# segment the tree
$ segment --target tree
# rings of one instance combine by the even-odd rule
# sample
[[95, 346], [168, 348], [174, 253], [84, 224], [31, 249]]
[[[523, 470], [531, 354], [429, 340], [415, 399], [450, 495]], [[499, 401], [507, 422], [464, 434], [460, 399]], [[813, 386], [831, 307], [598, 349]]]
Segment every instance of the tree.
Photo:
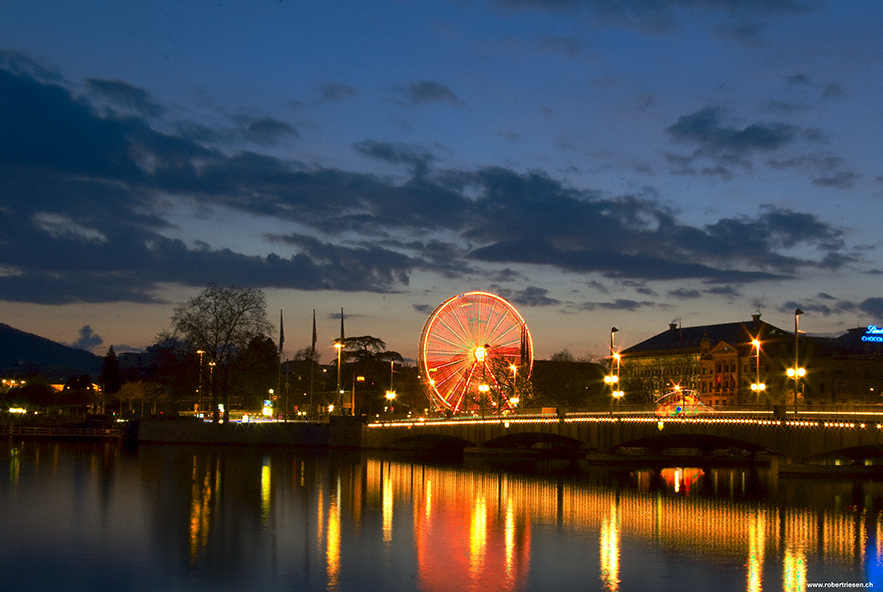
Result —
[[197, 296], [175, 309], [171, 322], [174, 333], [183, 336], [195, 349], [204, 351], [209, 363], [213, 365], [211, 375], [213, 418], [218, 419], [218, 400], [224, 400], [224, 420], [229, 420], [229, 398], [231, 387], [231, 369], [237, 354], [245, 350], [252, 339], [269, 334], [273, 328], [267, 316], [265, 295], [261, 290], [232, 287], [224, 288], [211, 284]]
[[[403, 358], [400, 353], [387, 350], [385, 342], [378, 338], [369, 335], [365, 336], [343, 338], [343, 360], [348, 365], [342, 376], [343, 381], [342, 388], [355, 394], [357, 408], [361, 407], [365, 412], [372, 407], [371, 401], [382, 403], [386, 399], [384, 394], [389, 387], [394, 369], [390, 365], [396, 362], [403, 363]], [[358, 409], [354, 409], [353, 414], [357, 413]], [[359, 384], [358, 388], [354, 387], [355, 383]]]
[[144, 411], [145, 403], [150, 404], [152, 408], [152, 412], [156, 412], [157, 404], [165, 399], [165, 395], [163, 387], [155, 382], [141, 380], [123, 384], [117, 394], [117, 398], [131, 411], [135, 408], [136, 404], [140, 404], [140, 413], [143, 417]]
[[101, 376], [102, 396], [102, 407], [107, 403], [107, 397], [116, 395], [120, 388], [122, 383], [118, 359], [112, 346], [110, 346], [107, 353], [104, 358], [103, 363]]
[[[260, 336], [252, 338], [247, 347], [237, 355], [231, 369], [231, 387], [235, 392], [239, 400], [244, 406], [253, 408], [261, 406], [263, 400], [268, 398], [270, 389], [276, 389], [280, 371], [277, 345], [268, 337]], [[277, 408], [283, 404], [282, 393], [275, 393], [280, 398], [277, 403]]]

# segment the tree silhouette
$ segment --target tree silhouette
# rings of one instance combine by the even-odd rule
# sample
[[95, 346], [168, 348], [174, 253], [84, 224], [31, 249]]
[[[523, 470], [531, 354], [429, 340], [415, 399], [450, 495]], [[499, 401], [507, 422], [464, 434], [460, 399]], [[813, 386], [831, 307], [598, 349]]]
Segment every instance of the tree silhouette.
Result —
[[232, 385], [231, 369], [237, 354], [245, 350], [253, 338], [268, 335], [273, 327], [267, 318], [265, 294], [260, 290], [231, 287], [224, 288], [211, 284], [197, 296], [176, 308], [171, 320], [173, 331], [182, 336], [197, 350], [204, 350], [209, 364], [213, 364], [211, 374], [213, 417], [216, 422], [219, 418], [218, 400], [224, 400], [224, 420], [229, 420], [229, 398]]

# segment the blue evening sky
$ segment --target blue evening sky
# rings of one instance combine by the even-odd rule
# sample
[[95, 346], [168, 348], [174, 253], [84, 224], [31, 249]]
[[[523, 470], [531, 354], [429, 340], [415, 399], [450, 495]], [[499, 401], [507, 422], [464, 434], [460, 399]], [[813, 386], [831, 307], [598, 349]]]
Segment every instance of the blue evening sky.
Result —
[[627, 347], [679, 322], [685, 326], [748, 319], [753, 312], [788, 330], [796, 307], [806, 311], [800, 329], [829, 336], [883, 320], [878, 222], [883, 219], [883, 76], [883, 4], [876, 1], [754, 0], [454, 0], [78, 2], [11, 0], [0, 12], [0, 322], [95, 351], [141, 349], [167, 328], [173, 308], [211, 283], [264, 289], [273, 320], [284, 310], [287, 354], [309, 345], [312, 309], [317, 309], [320, 345], [335, 339], [343, 306], [349, 335], [373, 335], [413, 359], [423, 324], [436, 305], [461, 292], [486, 289], [510, 300], [528, 321], [539, 358], [560, 352], [605, 354], [611, 325], [618, 327], [617, 344]]

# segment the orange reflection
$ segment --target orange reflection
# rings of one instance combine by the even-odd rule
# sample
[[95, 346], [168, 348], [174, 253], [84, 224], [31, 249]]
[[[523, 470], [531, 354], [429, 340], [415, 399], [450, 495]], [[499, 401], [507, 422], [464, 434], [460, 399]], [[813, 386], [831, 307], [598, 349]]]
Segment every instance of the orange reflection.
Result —
[[762, 592], [763, 566], [765, 552], [766, 540], [766, 526], [764, 513], [759, 512], [754, 512], [751, 517], [748, 524], [748, 535], [749, 543], [747, 569], [747, 592]]
[[340, 563], [341, 528], [340, 519], [340, 479], [338, 477], [336, 490], [330, 500], [328, 512], [326, 558], [327, 562], [327, 566], [326, 570], [327, 574], [328, 590], [333, 591], [339, 589]]
[[210, 530], [211, 520], [215, 504], [219, 494], [221, 476], [221, 472], [216, 464], [213, 470], [209, 468], [200, 469], [195, 455], [192, 466], [192, 481], [188, 531], [190, 555], [191, 561], [195, 561], [201, 548], [207, 546]]
[[667, 485], [676, 493], [681, 493], [688, 496], [693, 488], [705, 472], [698, 468], [667, 468], [661, 470], [660, 475]]
[[430, 592], [473, 590], [517, 590], [526, 577], [529, 565], [530, 547], [529, 509], [515, 496], [509, 493], [508, 477], [458, 473], [426, 468], [425, 475], [412, 479], [410, 472], [393, 464], [384, 467], [384, 478], [375, 473], [374, 486], [383, 485], [382, 499], [387, 488], [399, 495], [413, 494], [414, 533], [420, 589]]
[[618, 591], [620, 582], [619, 571], [620, 549], [620, 525], [619, 512], [616, 503], [612, 502], [608, 513], [602, 518], [600, 530], [600, 562], [602, 583], [609, 591], [614, 592]]

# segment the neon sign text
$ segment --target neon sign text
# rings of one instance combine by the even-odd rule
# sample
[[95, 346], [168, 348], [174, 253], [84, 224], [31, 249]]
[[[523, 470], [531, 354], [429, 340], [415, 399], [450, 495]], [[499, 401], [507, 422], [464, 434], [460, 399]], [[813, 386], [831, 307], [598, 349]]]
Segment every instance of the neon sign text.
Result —
[[883, 327], [879, 327], [875, 325], [868, 326], [865, 334], [861, 338], [862, 341], [869, 342], [876, 342], [883, 343]]

